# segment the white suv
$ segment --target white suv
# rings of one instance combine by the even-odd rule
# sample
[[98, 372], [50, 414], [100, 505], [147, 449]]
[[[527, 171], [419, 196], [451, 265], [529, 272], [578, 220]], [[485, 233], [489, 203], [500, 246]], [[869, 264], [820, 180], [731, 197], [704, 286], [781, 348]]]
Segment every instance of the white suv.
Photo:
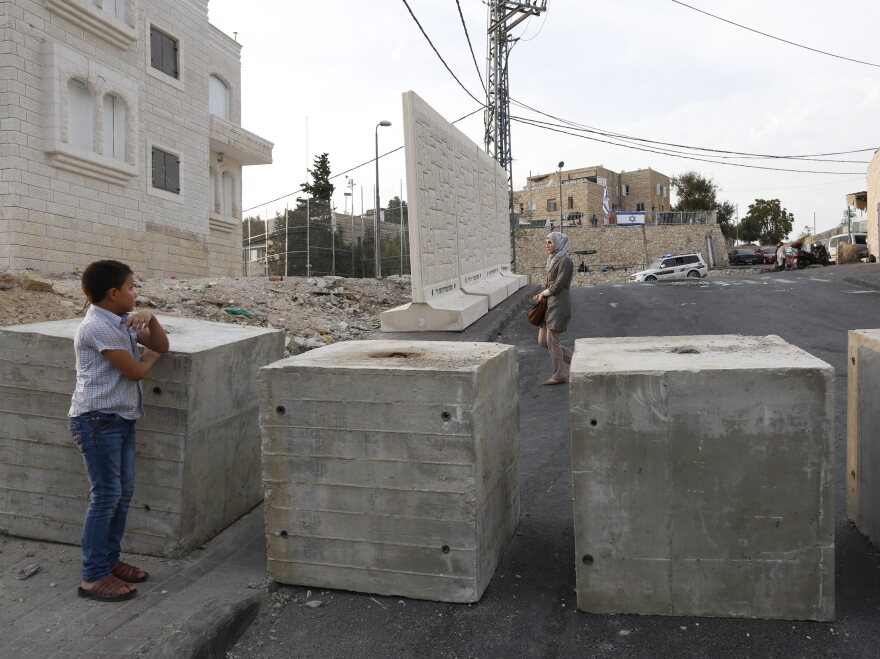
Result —
[[637, 282], [650, 282], [705, 277], [708, 272], [708, 267], [701, 253], [693, 253], [681, 255], [667, 255], [650, 264], [647, 269], [635, 273], [630, 277], [630, 281]]

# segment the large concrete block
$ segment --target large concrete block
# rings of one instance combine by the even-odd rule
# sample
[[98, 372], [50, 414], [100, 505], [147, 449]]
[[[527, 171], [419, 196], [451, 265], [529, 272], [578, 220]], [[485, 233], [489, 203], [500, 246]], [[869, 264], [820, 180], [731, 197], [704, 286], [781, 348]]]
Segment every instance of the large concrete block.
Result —
[[269, 576], [278, 582], [454, 602], [475, 602], [481, 597], [519, 519], [519, 463], [517, 366], [515, 348], [498, 344], [390, 341], [354, 341], [327, 346], [262, 368], [259, 375]]
[[[167, 556], [180, 555], [204, 543], [262, 500], [256, 370], [284, 356], [284, 334], [280, 331], [164, 316], [161, 321], [169, 334], [171, 352], [162, 358], [143, 383], [146, 414], [137, 424], [136, 484], [123, 549], [131, 552]], [[80, 319], [0, 328], [0, 531], [20, 536], [77, 544], [90, 492], [81, 456], [69, 433], [67, 417], [75, 381], [73, 338]]]
[[860, 531], [866, 535], [874, 545], [880, 548], [880, 407], [876, 404], [880, 390], [880, 329], [850, 331], [848, 337], [847, 454], [847, 468], [846, 472], [848, 516]]
[[571, 431], [578, 609], [590, 612], [831, 620], [834, 616], [834, 372], [830, 366], [777, 337], [697, 336], [590, 339], [577, 340], [570, 378]]

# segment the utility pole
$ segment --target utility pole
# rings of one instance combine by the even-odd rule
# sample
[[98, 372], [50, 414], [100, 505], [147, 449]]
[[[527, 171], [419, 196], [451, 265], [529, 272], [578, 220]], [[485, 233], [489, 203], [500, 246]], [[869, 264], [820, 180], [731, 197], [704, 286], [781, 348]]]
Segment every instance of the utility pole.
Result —
[[513, 28], [529, 17], [537, 16], [546, 11], [547, 0], [487, 0], [489, 11], [488, 23], [487, 94], [484, 116], [485, 136], [485, 149], [507, 172], [509, 196], [509, 209], [512, 213], [513, 186], [510, 129], [510, 107], [508, 65], [508, 58], [511, 42], [510, 33]]

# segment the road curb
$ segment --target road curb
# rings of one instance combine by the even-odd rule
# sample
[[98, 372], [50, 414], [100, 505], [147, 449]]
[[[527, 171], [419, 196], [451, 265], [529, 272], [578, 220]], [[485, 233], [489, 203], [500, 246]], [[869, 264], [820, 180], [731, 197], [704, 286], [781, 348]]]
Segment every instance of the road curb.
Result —
[[183, 628], [162, 638], [148, 651], [143, 655], [149, 659], [210, 659], [223, 656], [245, 632], [256, 617], [262, 604], [268, 596], [268, 592], [264, 589], [245, 599], [231, 602], [215, 600], [206, 604], [197, 614], [187, 620]]

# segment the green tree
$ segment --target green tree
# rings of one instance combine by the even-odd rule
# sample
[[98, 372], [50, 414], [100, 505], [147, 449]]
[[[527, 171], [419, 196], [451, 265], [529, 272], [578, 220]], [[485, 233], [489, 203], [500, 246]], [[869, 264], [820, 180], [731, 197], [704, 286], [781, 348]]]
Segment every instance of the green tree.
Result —
[[400, 224], [402, 222], [406, 222], [407, 214], [407, 201], [401, 201], [399, 197], [396, 196], [389, 200], [385, 214], [385, 222]]
[[754, 203], [749, 205], [749, 209], [740, 226], [740, 238], [750, 241], [758, 240], [762, 244], [775, 244], [783, 239], [791, 232], [795, 217], [783, 207], [778, 199], [766, 200], [757, 198]]
[[672, 210], [679, 211], [701, 211], [716, 210], [716, 220], [725, 238], [733, 239], [737, 233], [734, 220], [735, 212], [735, 206], [729, 202], [718, 202], [717, 195], [719, 189], [712, 179], [703, 176], [695, 171], [689, 171], [670, 179], [678, 200]]
[[[313, 181], [301, 184], [302, 191], [311, 197], [310, 201], [309, 218], [322, 219], [329, 222], [331, 210], [331, 197], [336, 187], [329, 180], [331, 172], [328, 153], [324, 153], [314, 157], [313, 168], [308, 170]], [[305, 200], [297, 198], [298, 207], [305, 207]]]

